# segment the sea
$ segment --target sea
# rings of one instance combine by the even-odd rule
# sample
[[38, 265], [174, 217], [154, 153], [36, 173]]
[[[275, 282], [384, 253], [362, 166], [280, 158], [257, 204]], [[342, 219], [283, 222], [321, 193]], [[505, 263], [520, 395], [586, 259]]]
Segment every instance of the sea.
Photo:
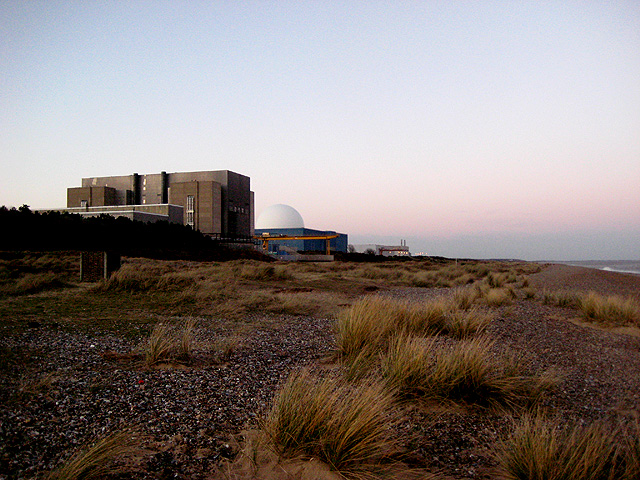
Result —
[[608, 271], [633, 274], [640, 275], [640, 260], [619, 260], [615, 261], [595, 260], [589, 261], [554, 261], [548, 263], [555, 263], [576, 266], [591, 268]]

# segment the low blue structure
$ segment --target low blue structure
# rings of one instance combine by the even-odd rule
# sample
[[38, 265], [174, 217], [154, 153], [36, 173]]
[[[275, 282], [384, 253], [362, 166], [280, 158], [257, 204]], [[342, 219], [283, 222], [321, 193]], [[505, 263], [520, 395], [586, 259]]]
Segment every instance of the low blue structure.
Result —
[[291, 236], [317, 236], [338, 235], [337, 237], [329, 240], [331, 253], [338, 252], [346, 253], [348, 244], [348, 236], [334, 231], [327, 231], [303, 228], [281, 228], [255, 229], [256, 236], [269, 235], [269, 253], [280, 254], [293, 251], [305, 253], [314, 252], [324, 254], [326, 250], [326, 239], [280, 240], [276, 237], [280, 235]]
[[289, 205], [277, 204], [265, 209], [256, 222], [255, 231], [256, 236], [268, 236], [269, 240], [268, 245], [269, 253], [281, 255], [290, 255], [298, 253], [306, 254], [312, 253], [326, 254], [326, 239], [303, 239], [279, 240], [277, 236], [323, 236], [338, 235], [330, 240], [330, 252], [347, 252], [348, 239], [346, 234], [329, 231], [305, 228], [303, 219], [299, 212]]

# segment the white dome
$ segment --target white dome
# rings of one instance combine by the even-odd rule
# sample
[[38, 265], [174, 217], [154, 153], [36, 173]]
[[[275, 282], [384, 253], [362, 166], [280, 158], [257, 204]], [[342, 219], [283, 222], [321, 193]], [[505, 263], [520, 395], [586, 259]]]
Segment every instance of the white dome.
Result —
[[297, 210], [290, 206], [282, 204], [276, 204], [268, 207], [264, 210], [258, 218], [255, 225], [255, 229], [274, 229], [297, 228], [304, 228], [304, 224], [303, 219]]

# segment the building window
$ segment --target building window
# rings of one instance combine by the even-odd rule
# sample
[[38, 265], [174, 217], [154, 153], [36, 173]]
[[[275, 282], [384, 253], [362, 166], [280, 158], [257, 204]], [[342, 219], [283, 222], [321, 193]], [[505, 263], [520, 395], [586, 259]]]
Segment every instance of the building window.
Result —
[[186, 224], [194, 228], [195, 201], [195, 200], [194, 196], [190, 195], [188, 195], [186, 199]]
[[87, 208], [88, 206], [88, 201], [86, 200], [81, 200], [80, 203], [81, 208]]

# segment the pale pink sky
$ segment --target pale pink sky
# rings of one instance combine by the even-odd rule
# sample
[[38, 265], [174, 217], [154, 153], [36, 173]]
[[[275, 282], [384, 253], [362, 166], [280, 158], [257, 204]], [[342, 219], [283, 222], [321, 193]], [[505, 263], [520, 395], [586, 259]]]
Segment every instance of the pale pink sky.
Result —
[[82, 177], [156, 172], [228, 169], [250, 176], [256, 196], [256, 215], [271, 204], [286, 203], [298, 209], [308, 227], [339, 230], [357, 242], [409, 239], [412, 250], [447, 256], [546, 258], [553, 259], [640, 258], [640, 2], [470, 2], [172, 2], [166, 1], [92, 2], [70, 1], [26, 2], [8, 0], [0, 8], [0, 204], [40, 208], [65, 206], [66, 187], [79, 185]]

